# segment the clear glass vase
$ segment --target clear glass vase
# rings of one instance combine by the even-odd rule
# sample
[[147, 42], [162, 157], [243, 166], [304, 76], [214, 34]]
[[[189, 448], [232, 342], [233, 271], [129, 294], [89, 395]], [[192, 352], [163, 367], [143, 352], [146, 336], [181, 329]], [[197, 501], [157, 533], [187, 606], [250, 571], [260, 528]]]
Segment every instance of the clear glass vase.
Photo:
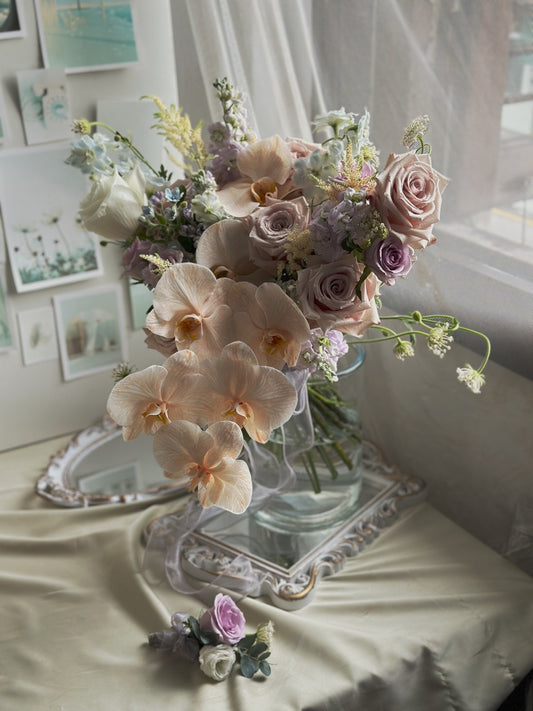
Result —
[[[362, 346], [351, 346], [349, 352], [339, 362], [338, 383], [331, 383], [324, 379], [311, 377], [308, 382], [309, 410], [292, 417], [283, 429], [283, 433], [276, 431], [264, 447], [279, 461], [285, 451], [294, 472], [294, 484], [290, 489], [272, 497], [267, 504], [252, 513], [250, 523], [250, 534], [257, 554], [283, 565], [290, 565], [314, 547], [352, 516], [357, 508], [362, 484], [362, 459], [361, 428], [357, 408], [347, 395], [347, 378], [363, 365], [365, 354]], [[310, 424], [314, 434], [310, 438]]]

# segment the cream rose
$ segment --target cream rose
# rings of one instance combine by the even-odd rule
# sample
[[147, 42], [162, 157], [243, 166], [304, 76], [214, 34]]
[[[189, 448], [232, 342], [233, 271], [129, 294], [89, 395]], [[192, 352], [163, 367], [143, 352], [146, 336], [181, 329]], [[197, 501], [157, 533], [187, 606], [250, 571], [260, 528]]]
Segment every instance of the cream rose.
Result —
[[93, 184], [90, 192], [80, 203], [79, 215], [85, 227], [89, 230], [111, 240], [122, 240], [130, 238], [135, 233], [146, 197], [144, 191], [145, 180], [142, 174], [137, 167], [133, 172], [123, 178], [116, 172], [112, 175], [103, 177]]
[[199, 654], [199, 658], [200, 668], [202, 672], [215, 681], [222, 681], [228, 677], [236, 661], [236, 655], [232, 647], [224, 644], [214, 645], [206, 645], [201, 648]]
[[431, 165], [431, 157], [427, 154], [419, 154], [409, 152], [404, 154], [391, 154], [384, 169], [376, 177], [376, 185], [371, 197], [372, 202], [389, 231], [411, 247], [421, 249], [436, 240], [432, 235], [432, 226], [440, 220], [441, 195], [449, 180], [433, 169]]
[[378, 291], [379, 282], [373, 274], [369, 275], [362, 284], [360, 299], [357, 295], [356, 288], [364, 267], [351, 257], [347, 256], [337, 261], [301, 270], [298, 274], [297, 291], [300, 308], [312, 326], [321, 327], [324, 331], [334, 328], [356, 336], [360, 335], [373, 323], [380, 323], [374, 298]]

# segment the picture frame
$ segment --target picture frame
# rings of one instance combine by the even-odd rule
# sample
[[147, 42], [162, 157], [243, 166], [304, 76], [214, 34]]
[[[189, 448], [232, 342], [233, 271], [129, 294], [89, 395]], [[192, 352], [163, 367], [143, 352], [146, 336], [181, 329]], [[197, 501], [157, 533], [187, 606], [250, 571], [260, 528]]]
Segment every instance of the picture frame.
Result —
[[79, 0], [75, 3], [62, 0], [51, 3], [47, 0], [34, 0], [41, 50], [45, 67], [65, 67], [67, 73], [75, 73], [119, 68], [138, 62], [138, 56], [135, 32], [134, 12], [130, 0]]
[[[79, 203], [87, 192], [87, 177], [64, 163], [68, 152], [68, 144], [54, 144], [0, 152], [0, 201], [7, 248], [15, 288], [19, 293], [58, 286], [101, 276], [103, 272], [99, 243], [96, 237], [84, 228], [78, 215]], [[48, 186], [46, 191], [42, 191], [42, 185]]]
[[122, 291], [119, 285], [114, 285], [61, 294], [53, 297], [53, 301], [63, 376], [66, 381], [104, 371], [111, 371], [118, 363], [127, 359], [125, 323]]
[[8, 309], [6, 294], [4, 287], [4, 283], [2, 275], [0, 275], [0, 352], [6, 351], [12, 349], [14, 345], [13, 340], [13, 336], [11, 326], [11, 320]]
[[147, 313], [153, 303], [153, 293], [143, 284], [129, 280], [128, 287], [131, 321], [133, 330], [140, 330], [145, 326]]
[[21, 0], [4, 0], [0, 9], [0, 40], [18, 38], [26, 37], [26, 31], [23, 14]]
[[66, 73], [64, 68], [53, 68], [49, 69], [25, 70], [17, 71], [17, 78], [20, 103], [27, 145], [70, 139], [72, 135], [70, 107]]
[[53, 308], [49, 305], [41, 307], [17, 312], [17, 317], [19, 329], [19, 334], [22, 351], [23, 363], [27, 366], [58, 358], [58, 347]]

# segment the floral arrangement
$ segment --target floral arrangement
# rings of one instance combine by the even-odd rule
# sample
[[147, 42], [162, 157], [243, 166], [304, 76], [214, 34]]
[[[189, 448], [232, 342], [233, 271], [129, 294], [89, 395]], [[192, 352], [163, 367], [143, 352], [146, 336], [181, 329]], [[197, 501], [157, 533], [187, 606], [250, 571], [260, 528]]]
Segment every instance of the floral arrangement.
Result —
[[270, 654], [274, 629], [271, 621], [260, 624], [254, 634], [245, 634], [245, 617], [230, 596], [218, 593], [215, 598], [213, 606], [207, 610], [198, 618], [179, 612], [175, 613], [171, 619], [171, 628], [149, 635], [149, 646], [165, 651], [179, 653], [191, 662], [198, 662], [203, 673], [215, 681], [222, 681], [229, 676], [236, 662], [240, 664], [240, 671], [246, 678], [252, 678], [258, 671], [269, 677], [272, 668], [267, 660]]
[[[447, 315], [424, 316], [418, 312], [381, 319], [379, 293], [408, 275], [418, 256], [436, 240], [432, 229], [438, 221], [447, 179], [432, 167], [429, 145], [423, 140], [428, 127], [428, 117], [418, 117], [408, 126], [403, 137], [404, 153], [391, 155], [381, 169], [377, 150], [370, 140], [370, 117], [367, 111], [359, 115], [341, 109], [316, 117], [313, 127], [321, 142], [275, 136], [258, 141], [248, 125], [243, 96], [225, 79], [214, 82], [223, 117], [204, 132], [179, 109], [165, 107], [156, 96], [155, 129], [163, 136], [184, 176], [174, 181], [165, 168], [152, 168], [130, 139], [103, 124], [79, 120], [74, 125], [81, 138], [73, 143], [67, 162], [91, 176], [92, 188], [79, 207], [85, 227], [122, 247], [123, 274], [153, 290], [153, 306], [146, 318], [147, 346], [159, 352], [166, 360], [137, 373], [122, 367], [108, 401], [108, 413], [123, 429], [124, 439], [133, 439], [143, 432], [153, 435], [154, 454], [166, 475], [196, 491], [200, 505], [241, 513], [249, 506], [253, 487], [249, 466], [241, 455], [246, 440], [263, 443], [292, 416], [311, 373], [320, 374], [327, 385], [336, 381], [338, 361], [350, 344], [390, 340], [399, 359], [413, 356], [416, 338], [424, 338], [431, 351], [441, 358], [450, 349], [455, 331], [475, 332], [487, 342], [486, 356], [477, 370], [467, 364], [457, 375], [475, 394], [480, 391], [490, 350], [488, 339]], [[305, 394], [330, 418], [342, 411], [342, 402], [334, 393], [308, 387]]]

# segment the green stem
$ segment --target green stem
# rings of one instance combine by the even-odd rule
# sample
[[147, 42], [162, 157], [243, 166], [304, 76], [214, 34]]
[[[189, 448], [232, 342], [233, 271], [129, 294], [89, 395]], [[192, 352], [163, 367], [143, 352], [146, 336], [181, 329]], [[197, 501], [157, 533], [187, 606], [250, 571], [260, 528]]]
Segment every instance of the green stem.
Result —
[[106, 129], [119, 139], [119, 141], [127, 146], [137, 158], [139, 160], [149, 168], [154, 175], [158, 175], [158, 173], [139, 150], [135, 146], [132, 141], [124, 136], [118, 131], [113, 128], [107, 124], [103, 122], [96, 121], [91, 123], [92, 126], [98, 126], [102, 127]]

